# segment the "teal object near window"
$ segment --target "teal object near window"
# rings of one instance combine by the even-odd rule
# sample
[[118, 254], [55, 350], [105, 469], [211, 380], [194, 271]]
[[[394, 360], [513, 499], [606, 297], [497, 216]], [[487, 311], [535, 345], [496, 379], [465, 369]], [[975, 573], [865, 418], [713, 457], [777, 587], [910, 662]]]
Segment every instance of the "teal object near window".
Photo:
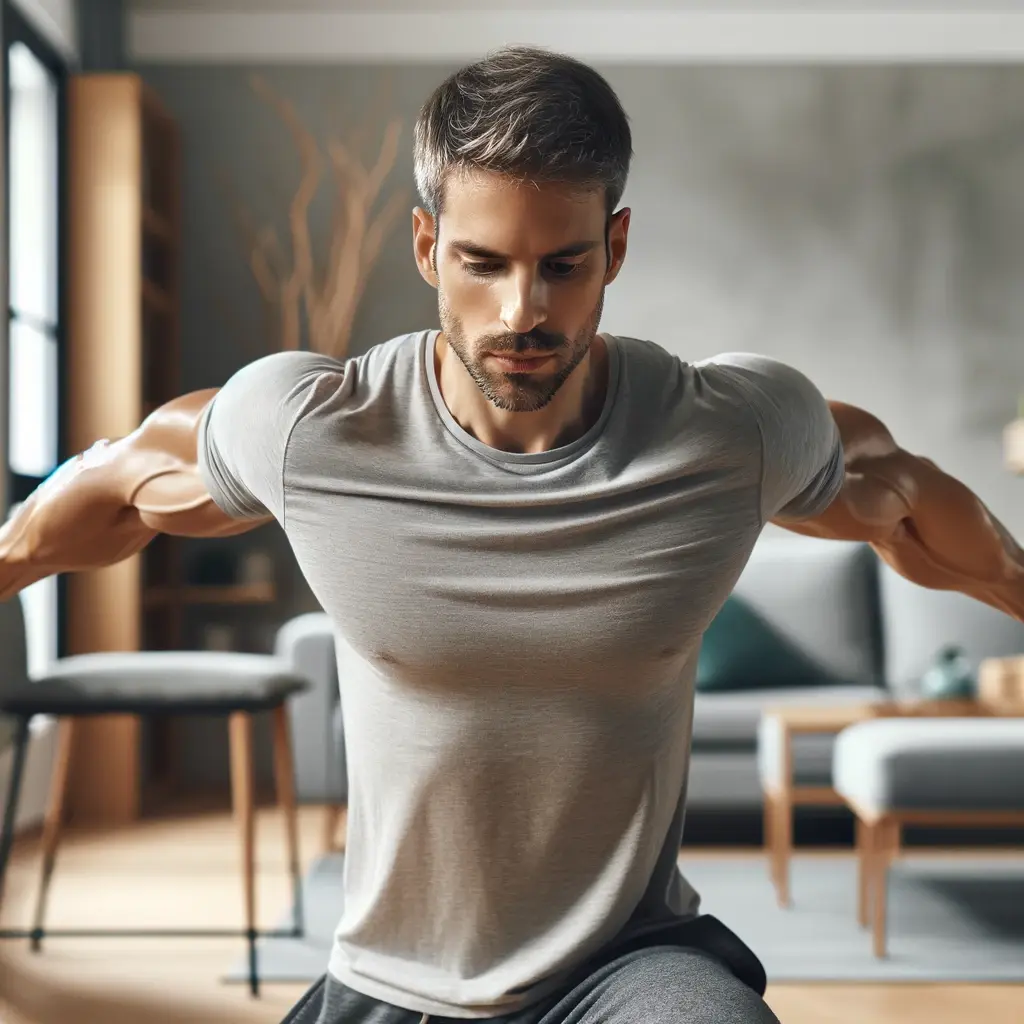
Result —
[[776, 630], [739, 597], [731, 594], [705, 633], [698, 660], [696, 687], [699, 692], [716, 692], [835, 684], [841, 682]]

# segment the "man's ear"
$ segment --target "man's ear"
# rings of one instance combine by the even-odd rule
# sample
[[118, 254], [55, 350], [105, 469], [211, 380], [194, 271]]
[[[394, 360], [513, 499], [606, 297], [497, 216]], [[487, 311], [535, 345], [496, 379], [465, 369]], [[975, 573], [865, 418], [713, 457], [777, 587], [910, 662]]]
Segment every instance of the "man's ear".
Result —
[[435, 265], [437, 239], [436, 234], [436, 219], [420, 206], [413, 209], [413, 246], [416, 263], [422, 278], [435, 289], [439, 286]]
[[608, 262], [608, 268], [605, 278], [605, 285], [610, 284], [617, 276], [625, 259], [631, 211], [627, 206], [614, 214], [609, 223], [607, 236]]

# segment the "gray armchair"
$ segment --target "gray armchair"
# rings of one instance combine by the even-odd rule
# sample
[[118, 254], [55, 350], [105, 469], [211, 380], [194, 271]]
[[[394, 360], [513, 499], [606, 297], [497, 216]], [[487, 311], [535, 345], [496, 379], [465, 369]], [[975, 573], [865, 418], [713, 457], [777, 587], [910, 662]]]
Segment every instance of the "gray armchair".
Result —
[[290, 701], [290, 718], [296, 761], [296, 788], [299, 802], [327, 805], [324, 827], [324, 845], [326, 849], [335, 849], [338, 826], [348, 795], [346, 757], [338, 681], [338, 656], [336, 640], [327, 614], [319, 612], [303, 614], [285, 623], [277, 633], [274, 654], [289, 665], [294, 672], [311, 682], [309, 688]]

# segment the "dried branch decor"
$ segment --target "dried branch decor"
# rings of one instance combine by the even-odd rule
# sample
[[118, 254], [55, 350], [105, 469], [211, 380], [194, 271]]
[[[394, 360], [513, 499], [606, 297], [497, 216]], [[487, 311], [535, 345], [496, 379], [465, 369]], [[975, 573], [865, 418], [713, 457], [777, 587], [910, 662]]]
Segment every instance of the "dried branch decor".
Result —
[[[357, 308], [385, 241], [408, 206], [409, 190], [397, 190], [374, 212], [386, 180], [396, 161], [403, 123], [395, 117], [388, 121], [377, 158], [369, 168], [361, 161], [355, 136], [347, 142], [331, 136], [323, 149], [289, 100], [277, 94], [261, 76], [253, 75], [249, 83], [254, 92], [284, 123], [299, 154], [301, 178], [288, 204], [287, 215], [290, 254], [286, 255], [275, 226], [259, 223], [250, 210], [235, 197], [232, 201], [236, 222], [244, 242], [248, 264], [258, 286], [271, 324], [276, 345], [282, 349], [300, 349], [305, 324], [309, 349], [343, 359], [348, 350]], [[310, 209], [328, 169], [335, 194], [326, 257], [318, 262], [312, 241], [309, 222]]]

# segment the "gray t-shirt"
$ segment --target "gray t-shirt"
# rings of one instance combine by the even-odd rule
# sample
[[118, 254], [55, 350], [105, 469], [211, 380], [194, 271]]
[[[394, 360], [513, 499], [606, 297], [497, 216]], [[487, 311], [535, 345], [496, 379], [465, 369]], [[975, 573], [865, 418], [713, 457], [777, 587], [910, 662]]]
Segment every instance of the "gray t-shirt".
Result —
[[755, 355], [728, 355], [691, 366], [650, 341], [608, 336], [609, 378], [605, 408], [591, 429], [572, 444], [540, 454], [510, 454], [485, 446], [457, 425], [439, 393], [433, 357], [436, 330], [398, 337], [344, 363], [302, 351], [267, 356], [237, 372], [219, 393], [203, 426], [199, 460], [212, 499], [232, 517], [274, 515], [282, 525], [304, 575], [336, 628], [349, 786], [345, 897], [328, 970], [351, 989], [417, 1012], [469, 1019], [509, 1014], [552, 993], [577, 966], [612, 940], [697, 914], [699, 899], [677, 869], [690, 749], [695, 669], [702, 634], [732, 589], [768, 519], [818, 515], [837, 494], [843, 476], [841, 442], [825, 401], [804, 376], [777, 362]]

